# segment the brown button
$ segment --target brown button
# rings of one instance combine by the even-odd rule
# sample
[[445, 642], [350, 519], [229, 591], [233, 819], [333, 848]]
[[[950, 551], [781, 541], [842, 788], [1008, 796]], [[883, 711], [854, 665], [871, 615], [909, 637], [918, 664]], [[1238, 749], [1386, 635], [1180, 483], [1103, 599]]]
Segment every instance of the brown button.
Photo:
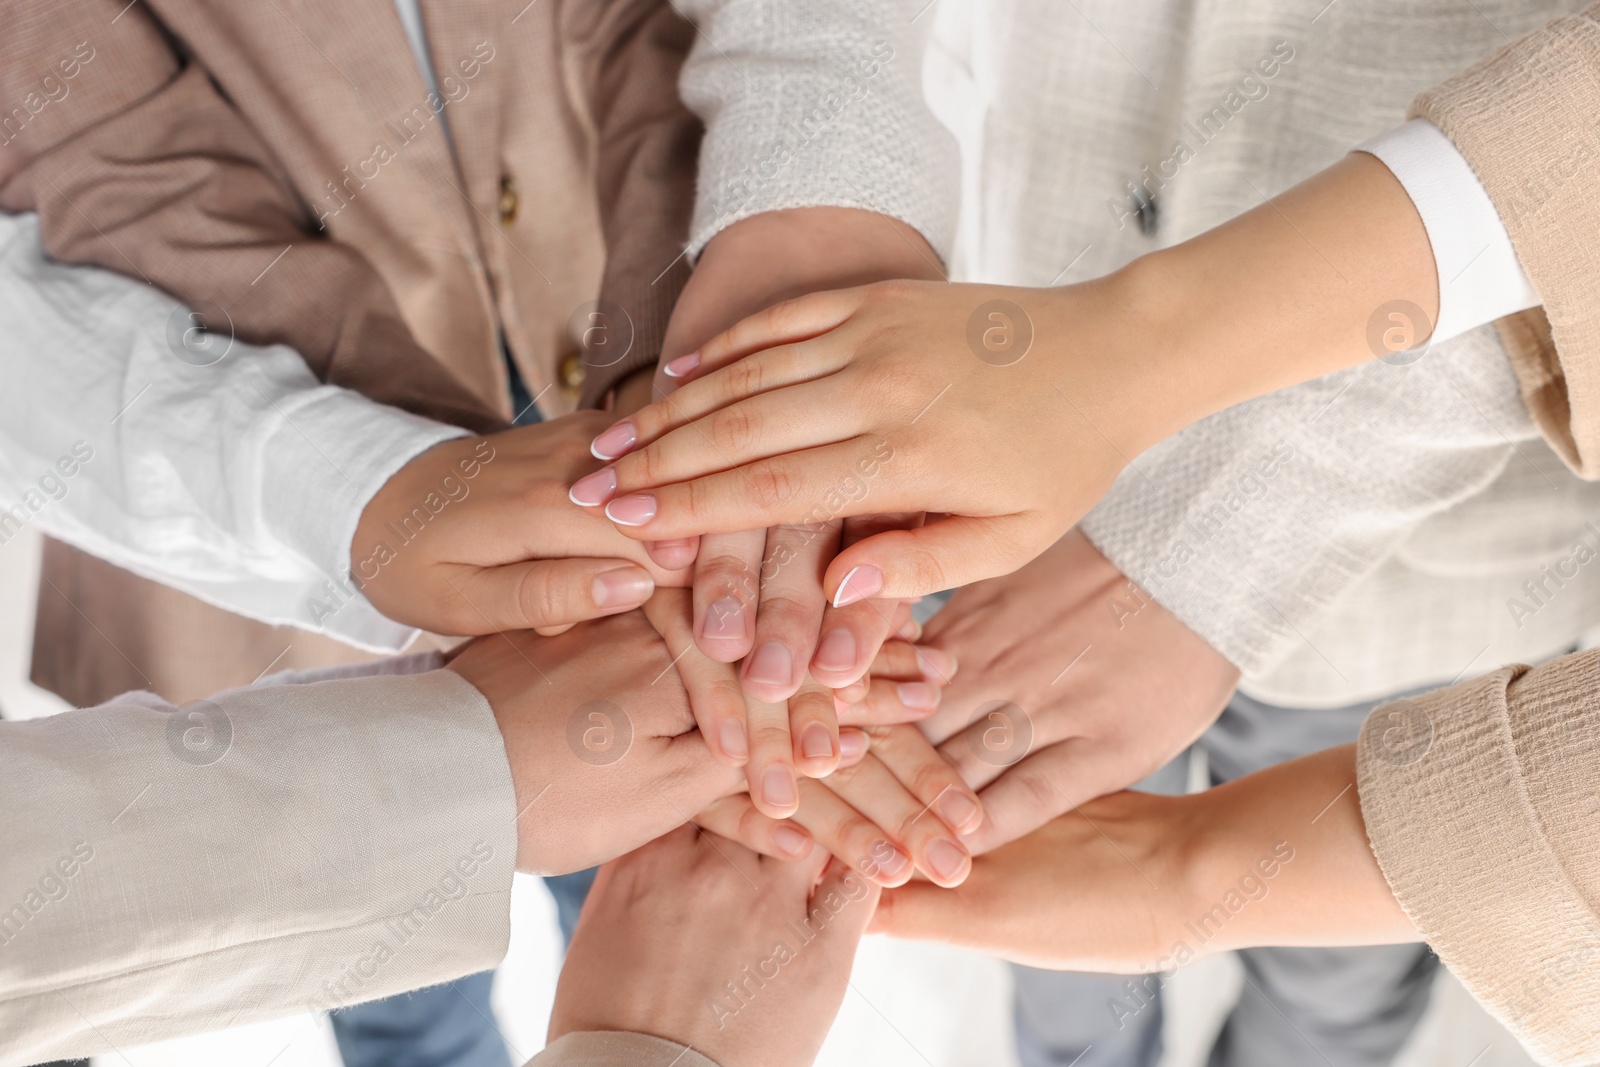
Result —
[[559, 374], [562, 385], [569, 390], [580, 390], [586, 378], [587, 371], [581, 353], [573, 353], [564, 357], [559, 364]]
[[502, 177], [498, 206], [499, 219], [502, 227], [510, 227], [516, 220], [519, 204], [519, 197], [515, 181], [508, 175]]

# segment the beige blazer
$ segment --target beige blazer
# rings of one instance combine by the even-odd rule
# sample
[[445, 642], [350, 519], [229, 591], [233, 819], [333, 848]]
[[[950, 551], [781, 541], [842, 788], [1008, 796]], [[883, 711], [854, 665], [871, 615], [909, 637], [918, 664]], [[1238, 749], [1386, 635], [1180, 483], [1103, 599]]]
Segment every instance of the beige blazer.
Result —
[[[142, 278], [198, 308], [207, 327], [254, 342], [292, 344], [321, 376], [385, 402], [480, 430], [499, 427], [511, 413], [500, 339], [548, 414], [595, 402], [628, 370], [651, 363], [687, 266], [682, 258], [700, 127], [677, 100], [676, 77], [693, 32], [665, 0], [423, 1], [421, 7], [441, 95], [429, 94], [391, 0], [350, 0], [337, 4], [236, 4], [213, 0], [17, 2], [0, 9], [0, 101], [0, 210], [38, 210], [46, 249], [65, 261], [97, 264]], [[282, 652], [286, 666], [348, 659], [339, 645], [227, 616], [55, 545], [47, 553], [36, 636], [35, 681], [82, 705], [131, 688], [151, 688], [179, 700], [247, 681]]]

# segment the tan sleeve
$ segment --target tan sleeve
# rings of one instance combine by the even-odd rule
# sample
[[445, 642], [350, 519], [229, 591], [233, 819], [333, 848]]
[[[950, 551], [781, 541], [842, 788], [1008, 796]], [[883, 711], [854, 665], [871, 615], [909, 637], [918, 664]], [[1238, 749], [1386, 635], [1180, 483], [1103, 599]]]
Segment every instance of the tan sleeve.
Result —
[[666, 325], [691, 269], [685, 251], [694, 199], [696, 163], [701, 134], [700, 121], [683, 105], [677, 90], [678, 77], [695, 29], [664, 0], [618, 0], [603, 4], [568, 5], [570, 23], [562, 27], [564, 39], [580, 42], [588, 57], [587, 104], [597, 130], [596, 189], [606, 245], [606, 261], [601, 290], [602, 305], [618, 306], [632, 320], [634, 343], [620, 362], [587, 366], [579, 406], [596, 407], [615, 385], [635, 370], [654, 366], [660, 354]]
[[642, 1034], [617, 1032], [575, 1032], [560, 1037], [527, 1063], [526, 1067], [719, 1067], [716, 1063], [702, 1055], [677, 1043]]
[[315, 215], [291, 190], [270, 150], [196, 62], [180, 60], [147, 6], [95, 0], [62, 5], [45, 0], [10, 0], [0, 7], [0, 37], [30, 64], [0, 63], [0, 100], [22, 100], [23, 111], [0, 117], [0, 211], [38, 211], [43, 247], [62, 262], [101, 266], [155, 285], [197, 311], [208, 328], [256, 345], [287, 344], [299, 352], [318, 377], [420, 415], [485, 433], [505, 424], [413, 338], [380, 275], [358, 251], [320, 235]]
[[1531, 669], [1516, 666], [1433, 693], [1380, 706], [1366, 721], [1358, 746], [1358, 788], [1370, 843], [1393, 892], [1426, 941], [1472, 993], [1545, 1064], [1586, 1064], [1600, 1061], [1600, 848], [1595, 848], [1595, 818], [1600, 809], [1600, 650], [1590, 650]]
[[1600, 163], [1600, 3], [1515, 41], [1458, 76], [1421, 94], [1412, 104], [1411, 116], [1429, 119], [1448, 135], [1471, 165], [1499, 211], [1526, 274], [1543, 300], [1543, 306], [1509, 316], [1498, 323], [1530, 411], [1553, 447], [1575, 471], [1586, 478], [1600, 478], [1600, 198], [1593, 195], [1595, 169]]

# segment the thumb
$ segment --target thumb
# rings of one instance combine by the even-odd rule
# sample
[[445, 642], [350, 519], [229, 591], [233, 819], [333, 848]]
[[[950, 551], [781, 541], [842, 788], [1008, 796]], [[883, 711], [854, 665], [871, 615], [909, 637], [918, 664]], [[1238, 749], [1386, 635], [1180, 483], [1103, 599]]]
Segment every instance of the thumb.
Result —
[[[900, 939], [941, 941], [962, 944], [982, 943], [980, 928], [985, 918], [984, 909], [976, 904], [981, 889], [970, 880], [955, 889], [943, 888], [917, 878], [898, 888], [884, 890], [869, 930]], [[973, 876], [980, 876], [982, 864], [974, 864]]]
[[464, 632], [479, 634], [507, 630], [558, 627], [631, 610], [640, 606], [655, 590], [654, 580], [643, 567], [618, 559], [573, 558], [569, 559], [524, 561], [490, 568], [471, 568], [450, 583], [469, 607], [462, 617], [471, 628]]
[[912, 530], [889, 530], [858, 541], [838, 554], [827, 569], [824, 584], [831, 604], [836, 608], [868, 598], [907, 598], [931, 594], [1016, 570], [1053, 543], [1043, 530], [1036, 512], [996, 517], [949, 516]]

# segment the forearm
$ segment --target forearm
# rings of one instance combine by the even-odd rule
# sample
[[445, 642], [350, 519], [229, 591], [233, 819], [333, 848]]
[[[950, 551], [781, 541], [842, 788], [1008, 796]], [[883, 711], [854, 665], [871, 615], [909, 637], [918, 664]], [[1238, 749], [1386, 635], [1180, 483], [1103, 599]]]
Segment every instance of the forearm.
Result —
[[1128, 308], [1141, 343], [1123, 354], [1131, 381], [1106, 403], [1102, 425], [1128, 427], [1124, 449], [1136, 453], [1199, 419], [1243, 401], [1425, 343], [1438, 312], [1439, 290], [1431, 247], [1419, 213], [1402, 185], [1378, 159], [1358, 151], [1271, 201], [1177, 246], [1138, 259], [1108, 280], [1111, 296]]
[[1272, 767], [1189, 798], [1199, 835], [1185, 864], [1189, 914], [1173, 936], [1188, 941], [1201, 955], [1255, 946], [1335, 946], [1410, 942], [1421, 938], [1396, 901], [1369, 846], [1356, 786], [1354, 745], [1344, 745]]
[[42, 256], [32, 216], [0, 217], [0, 331], [12, 340], [0, 362], [9, 386], [0, 396], [0, 532], [0, 544], [29, 523], [123, 567], [262, 621], [321, 629], [370, 647], [398, 650], [415, 632], [380, 617], [348, 583], [350, 539], [363, 506], [392, 473], [417, 453], [460, 433], [317, 382], [293, 349], [234, 344], [226, 359], [200, 368], [172, 357], [167, 326], [186, 309], [148, 285], [103, 270], [57, 264]]

